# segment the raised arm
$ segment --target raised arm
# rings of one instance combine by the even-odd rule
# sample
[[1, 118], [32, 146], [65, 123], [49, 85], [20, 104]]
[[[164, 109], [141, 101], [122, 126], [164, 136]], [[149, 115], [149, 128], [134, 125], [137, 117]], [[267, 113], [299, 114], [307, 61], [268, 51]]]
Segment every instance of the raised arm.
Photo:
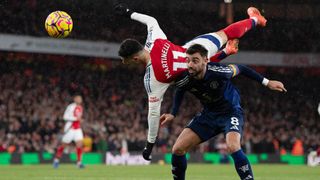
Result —
[[117, 14], [122, 16], [131, 18], [133, 20], [137, 21], [146, 25], [147, 27], [148, 34], [147, 39], [148, 37], [147, 42], [152, 42], [156, 39], [160, 39], [159, 38], [163, 39], [167, 39], [166, 35], [164, 34], [155, 18], [148, 15], [143, 14], [132, 11], [126, 4], [122, 3], [115, 5], [114, 9], [116, 13]]
[[225, 65], [217, 63], [211, 63], [209, 64], [208, 65], [208, 70], [213, 72], [211, 73], [213, 73], [215, 77], [222, 79], [230, 79], [240, 74], [241, 74], [266, 86], [270, 89], [282, 92], [286, 92], [287, 91], [284, 87], [284, 86], [281, 82], [273, 80], [269, 80], [254, 70], [244, 65], [235, 64]]
[[232, 68], [233, 73], [232, 77], [237, 76], [235, 75], [241, 74], [251, 79], [263, 84], [263, 85], [268, 87], [269, 89], [282, 92], [287, 92], [282, 82], [273, 80], [269, 80], [254, 70], [244, 65], [238, 65], [232, 64], [228, 66]]

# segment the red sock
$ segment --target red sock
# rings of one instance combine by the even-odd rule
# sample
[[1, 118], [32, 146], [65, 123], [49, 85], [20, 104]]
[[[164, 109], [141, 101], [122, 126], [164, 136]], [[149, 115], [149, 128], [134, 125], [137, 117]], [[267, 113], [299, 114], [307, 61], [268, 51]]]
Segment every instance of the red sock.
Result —
[[82, 148], [78, 148], [77, 146], [76, 150], [77, 156], [77, 162], [81, 162], [82, 160]]
[[255, 24], [253, 19], [244, 19], [246, 20], [239, 21], [232, 24], [228, 26], [224, 29], [223, 30], [227, 36], [228, 38], [228, 40], [233, 39], [239, 38], [243, 36], [247, 31], [251, 29], [254, 25]]
[[59, 146], [56, 153], [55, 157], [59, 159], [61, 158], [64, 148], [63, 146]]
[[210, 57], [210, 62], [220, 62], [221, 61], [228, 56], [224, 51], [219, 51], [219, 52], [214, 55], [215, 56]]

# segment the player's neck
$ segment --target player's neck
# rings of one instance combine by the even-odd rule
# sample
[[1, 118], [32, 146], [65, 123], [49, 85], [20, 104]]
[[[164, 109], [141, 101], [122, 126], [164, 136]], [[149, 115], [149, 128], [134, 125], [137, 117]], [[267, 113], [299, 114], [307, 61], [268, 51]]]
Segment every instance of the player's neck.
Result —
[[150, 53], [146, 50], [144, 48], [144, 55], [143, 53], [144, 58], [142, 59], [144, 59], [144, 63], [147, 65], [150, 61], [151, 60]]
[[204, 79], [207, 69], [207, 66], [205, 66], [203, 71], [198, 74], [195, 78], [195, 79], [200, 80]]

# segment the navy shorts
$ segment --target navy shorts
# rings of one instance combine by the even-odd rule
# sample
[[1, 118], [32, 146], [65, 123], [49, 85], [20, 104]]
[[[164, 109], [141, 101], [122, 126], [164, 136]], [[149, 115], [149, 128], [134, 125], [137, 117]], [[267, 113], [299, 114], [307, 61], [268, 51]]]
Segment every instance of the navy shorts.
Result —
[[204, 111], [200, 113], [194, 117], [186, 127], [191, 129], [192, 130], [201, 138], [202, 142], [206, 141], [215, 136], [221, 133], [227, 134], [227, 133], [232, 131], [240, 133], [241, 137], [242, 137], [244, 123], [243, 114], [242, 112], [236, 112], [225, 114], [217, 114], [212, 112]]

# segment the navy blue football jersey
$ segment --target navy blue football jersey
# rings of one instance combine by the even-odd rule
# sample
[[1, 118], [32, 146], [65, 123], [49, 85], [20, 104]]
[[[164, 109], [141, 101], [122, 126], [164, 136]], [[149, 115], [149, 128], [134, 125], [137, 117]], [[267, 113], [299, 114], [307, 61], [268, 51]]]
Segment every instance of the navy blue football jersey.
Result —
[[239, 73], [236, 65], [227, 65], [216, 63], [211, 62], [207, 64], [207, 70], [203, 79], [199, 80], [192, 78], [187, 70], [180, 76], [178, 78], [175, 82], [177, 88], [176, 92], [174, 106], [172, 112], [175, 116], [177, 112], [182, 100], [184, 92], [188, 91], [197, 97], [200, 101], [206, 110], [217, 113], [227, 113], [237, 111], [243, 112], [240, 103], [240, 96], [237, 88], [231, 83], [230, 79]]

